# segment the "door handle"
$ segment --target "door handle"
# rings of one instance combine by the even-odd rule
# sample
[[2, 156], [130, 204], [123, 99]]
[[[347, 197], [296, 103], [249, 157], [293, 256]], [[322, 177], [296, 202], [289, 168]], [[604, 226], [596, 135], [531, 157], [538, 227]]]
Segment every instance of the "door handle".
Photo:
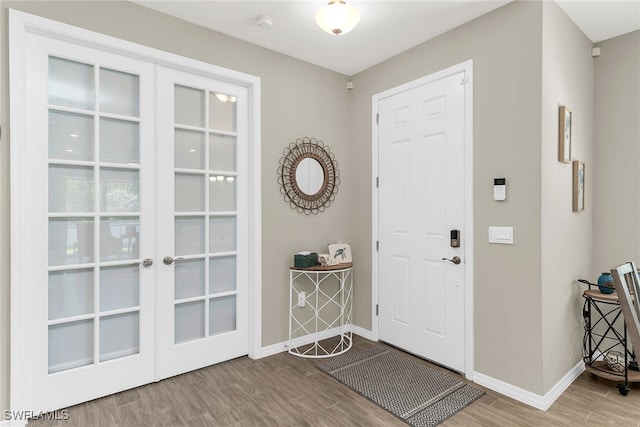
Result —
[[456, 265], [458, 265], [461, 263], [461, 259], [459, 256], [455, 256], [451, 259], [446, 258], [442, 258], [443, 261], [447, 261], [452, 263]]
[[153, 260], [149, 258], [147, 258], [139, 262], [134, 263], [131, 265], [136, 266], [141, 265], [148, 268], [149, 267], [153, 265]]
[[176, 261], [178, 260], [182, 260], [184, 258], [182, 257], [178, 257], [174, 258], [170, 256], [167, 256], [163, 258], [163, 263], [166, 265], [170, 265]]

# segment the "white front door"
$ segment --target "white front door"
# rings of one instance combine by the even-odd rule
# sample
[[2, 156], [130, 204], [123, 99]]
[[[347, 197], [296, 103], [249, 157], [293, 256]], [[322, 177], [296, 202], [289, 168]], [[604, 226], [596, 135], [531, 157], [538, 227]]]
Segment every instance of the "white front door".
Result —
[[158, 181], [160, 197], [158, 207], [159, 226], [158, 247], [159, 261], [158, 302], [164, 314], [158, 317], [158, 377], [163, 378], [240, 356], [248, 353], [248, 217], [248, 185], [247, 140], [248, 100], [246, 88], [162, 67], [158, 74], [159, 103], [162, 107], [159, 117], [159, 158]]
[[[465, 370], [465, 147], [465, 72], [459, 72], [380, 99], [378, 104], [379, 118], [378, 142], [379, 146], [379, 260], [379, 339], [461, 372]], [[451, 247], [451, 230], [459, 230], [459, 247]], [[460, 265], [444, 260], [460, 257]]]
[[245, 86], [172, 69], [146, 61], [29, 33], [25, 35], [24, 66], [11, 69], [25, 71], [21, 96], [24, 101], [24, 126], [13, 126], [12, 139], [12, 305], [12, 409], [40, 411], [55, 410], [247, 354], [249, 346], [248, 297], [249, 277], [249, 91]]

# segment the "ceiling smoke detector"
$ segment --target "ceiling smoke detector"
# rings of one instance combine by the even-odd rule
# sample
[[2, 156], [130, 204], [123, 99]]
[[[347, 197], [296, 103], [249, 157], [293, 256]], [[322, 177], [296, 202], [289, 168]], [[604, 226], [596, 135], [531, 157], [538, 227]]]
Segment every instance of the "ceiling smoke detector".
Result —
[[256, 18], [256, 24], [260, 29], [265, 30], [270, 30], [273, 26], [273, 18], [268, 16], [261, 15]]

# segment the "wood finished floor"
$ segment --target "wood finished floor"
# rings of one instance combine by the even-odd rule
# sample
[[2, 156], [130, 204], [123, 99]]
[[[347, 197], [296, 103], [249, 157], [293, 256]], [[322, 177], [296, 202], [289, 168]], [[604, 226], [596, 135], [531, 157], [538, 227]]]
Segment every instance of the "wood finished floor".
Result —
[[[331, 378], [316, 368], [317, 360], [305, 359], [282, 353], [255, 361], [244, 357], [68, 408], [69, 419], [65, 421], [31, 420], [27, 426], [101, 427], [172, 426], [395, 426], [407, 426], [403, 422]], [[634, 386], [628, 396], [621, 396], [613, 384], [593, 379], [585, 371], [547, 411], [543, 412], [491, 391], [441, 424], [446, 426], [640, 426], [640, 387]], [[352, 351], [376, 344], [356, 336]], [[429, 364], [436, 369], [463, 378], [442, 368]]]

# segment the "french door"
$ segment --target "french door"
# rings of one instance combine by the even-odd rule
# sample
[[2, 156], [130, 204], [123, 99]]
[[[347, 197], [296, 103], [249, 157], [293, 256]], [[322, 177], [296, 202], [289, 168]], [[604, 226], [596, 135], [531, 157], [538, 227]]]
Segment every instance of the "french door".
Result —
[[32, 255], [28, 275], [32, 315], [28, 328], [30, 365], [29, 382], [33, 408], [45, 410], [54, 409], [153, 381], [155, 302], [155, 269], [142, 263], [148, 257], [153, 263], [155, 249], [154, 182], [154, 65], [62, 42], [33, 36], [28, 46], [27, 107], [32, 124], [26, 129], [25, 142], [28, 146], [31, 179], [20, 184], [30, 200], [26, 214], [30, 230], [23, 243]]
[[[248, 353], [248, 141], [248, 92], [246, 87], [171, 69], [153, 63], [29, 33], [26, 38], [24, 104], [30, 126], [25, 126], [20, 148], [14, 148], [24, 154], [11, 168], [27, 168], [29, 180], [18, 180], [12, 175], [13, 202], [26, 208], [14, 214], [22, 234], [12, 238], [12, 255], [22, 258], [13, 265], [12, 276], [22, 278], [12, 301], [12, 310], [29, 306], [25, 324], [12, 328], [12, 347], [19, 341], [15, 330], [23, 331], [30, 340], [15, 351], [27, 375], [25, 386], [16, 384], [19, 409], [54, 410], [240, 356]], [[12, 291], [18, 287], [12, 278]]]
[[159, 258], [163, 259], [158, 280], [158, 300], [164, 314], [158, 317], [158, 343], [157, 362], [158, 376], [162, 378], [247, 354], [248, 350], [247, 253], [247, 227], [238, 226], [246, 223], [247, 197], [246, 131], [247, 125], [247, 94], [245, 88], [162, 67], [158, 72], [158, 102], [160, 106], [158, 143], [160, 147], [174, 147], [169, 150], [159, 150], [158, 193], [171, 195], [158, 198], [159, 229], [167, 231], [158, 235]]

